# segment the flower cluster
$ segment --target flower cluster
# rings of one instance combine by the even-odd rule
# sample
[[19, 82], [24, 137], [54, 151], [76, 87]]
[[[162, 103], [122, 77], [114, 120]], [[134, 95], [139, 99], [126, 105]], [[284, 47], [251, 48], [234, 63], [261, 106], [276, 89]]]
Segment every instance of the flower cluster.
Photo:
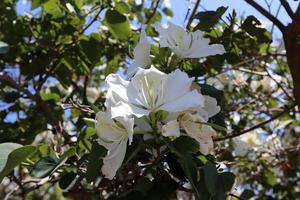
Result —
[[[126, 78], [122, 78], [119, 74], [111, 74], [107, 76], [106, 81], [108, 87], [105, 104], [107, 111], [97, 113], [96, 118], [96, 128], [99, 139], [99, 143], [105, 147], [108, 151], [106, 156], [103, 161], [102, 172], [106, 178], [111, 179], [115, 176], [125, 157], [127, 145], [132, 143], [134, 134], [136, 131], [154, 134], [159, 134], [159, 137], [168, 137], [172, 139], [185, 135], [190, 137], [199, 142], [200, 146], [199, 151], [205, 155], [209, 154], [213, 149], [213, 144], [212, 137], [215, 133], [214, 129], [207, 123], [209, 119], [220, 111], [220, 109], [215, 98], [201, 94], [201, 88], [184, 72], [178, 69], [168, 74], [160, 71], [151, 65], [150, 54], [150, 44], [147, 39], [144, 25], [141, 31], [140, 40], [133, 52], [134, 60], [128, 69]], [[203, 37], [203, 34], [199, 31], [189, 33], [182, 28], [173, 24], [169, 23], [168, 29], [156, 24], [155, 27], [160, 36], [160, 47], [167, 47], [181, 58], [198, 58], [218, 54], [222, 54], [225, 52], [222, 45], [209, 45], [209, 40]], [[163, 117], [151, 117], [158, 113]]]

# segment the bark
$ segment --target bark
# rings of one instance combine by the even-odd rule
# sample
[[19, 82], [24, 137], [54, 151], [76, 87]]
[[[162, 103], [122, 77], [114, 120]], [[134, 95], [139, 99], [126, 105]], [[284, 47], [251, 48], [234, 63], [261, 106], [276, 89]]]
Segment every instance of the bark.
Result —
[[285, 44], [286, 51], [287, 57], [287, 61], [291, 74], [293, 80], [294, 90], [293, 88], [294, 95], [296, 99], [298, 110], [300, 110], [300, 3], [294, 15], [292, 23], [288, 25], [283, 33], [283, 37]]

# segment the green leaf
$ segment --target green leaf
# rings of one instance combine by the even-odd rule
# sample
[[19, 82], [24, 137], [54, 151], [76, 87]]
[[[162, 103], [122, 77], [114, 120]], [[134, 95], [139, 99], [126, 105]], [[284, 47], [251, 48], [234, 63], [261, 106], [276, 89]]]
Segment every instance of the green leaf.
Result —
[[138, 191], [145, 195], [146, 195], [149, 190], [151, 189], [152, 185], [151, 181], [148, 178], [144, 177], [140, 178], [142, 179], [138, 179], [137, 183], [135, 184], [133, 189], [136, 191]]
[[102, 157], [104, 157], [105, 156], [107, 151], [104, 147], [100, 145], [96, 142], [94, 142], [92, 146], [92, 149], [87, 167], [86, 178], [87, 182], [91, 182], [95, 180], [100, 174], [102, 163]]
[[22, 147], [22, 145], [15, 143], [4, 143], [0, 144], [0, 170], [1, 172], [4, 168], [7, 162], [8, 157], [11, 152], [16, 149]]
[[62, 11], [60, 7], [60, 2], [56, 0], [49, 0], [41, 6], [43, 7], [43, 8], [46, 13], [51, 15], [55, 18], [59, 18], [64, 16], [63, 15]]
[[127, 14], [130, 13], [130, 7], [127, 5], [129, 4], [121, 1], [119, 3], [118, 1], [115, 5], [115, 10], [121, 13]]
[[62, 176], [62, 177], [59, 182], [59, 185], [61, 189], [66, 190], [67, 188], [69, 189], [73, 184], [76, 179], [77, 175], [77, 174], [73, 172], [70, 172], [66, 174]]
[[229, 8], [227, 7], [222, 7], [224, 6], [220, 7], [215, 11], [210, 11], [200, 12], [197, 14], [196, 14], [195, 18], [200, 20], [199, 24], [196, 26], [194, 30], [195, 30], [199, 29], [203, 31], [207, 31], [211, 29], [214, 25], [216, 25], [222, 16], [226, 11]]
[[233, 186], [235, 179], [235, 175], [233, 173], [229, 172], [225, 172], [218, 174], [217, 184], [217, 188], [218, 192], [222, 193], [222, 192], [226, 193], [230, 191]]
[[261, 23], [255, 16], [251, 15], [250, 16], [249, 15], [243, 23], [242, 22], [241, 28], [247, 32], [250, 35], [257, 38], [257, 41], [261, 43], [268, 43], [272, 42], [272, 35], [264, 28], [258, 27], [262, 24]]
[[0, 54], [4, 54], [8, 53], [9, 49], [10, 49], [8, 44], [4, 42], [0, 41]]
[[36, 178], [43, 178], [49, 176], [52, 172], [57, 166], [59, 164], [59, 160], [56, 158], [51, 157], [47, 156], [48, 157], [43, 158], [36, 163], [32, 171], [31, 172], [32, 176]]
[[192, 138], [187, 136], [182, 136], [177, 138], [173, 141], [173, 144], [175, 148], [176, 148], [178, 152], [185, 153], [194, 153], [198, 152], [200, 147], [198, 142]]
[[130, 24], [126, 17], [117, 11], [116, 10], [109, 9], [106, 13], [104, 23], [105, 23], [112, 34], [112, 35], [118, 39], [122, 40], [126, 40], [130, 37], [131, 33]]
[[221, 90], [219, 90], [212, 86], [207, 84], [199, 84], [201, 88], [201, 93], [205, 95], [209, 95], [210, 96], [216, 98], [217, 101], [220, 106], [221, 100], [222, 102], [224, 92]]
[[60, 96], [58, 94], [54, 93], [47, 93], [41, 92], [40, 95], [42, 100], [47, 101], [52, 100], [56, 101], [55, 102], [60, 100]]
[[65, 163], [68, 158], [73, 156], [76, 152], [76, 149], [73, 147], [64, 152], [64, 153], [59, 159], [55, 157], [48, 156], [44, 158], [43, 158], [36, 163], [32, 171], [31, 172], [32, 175], [37, 178], [42, 178], [46, 177], [50, 175], [54, 172], [61, 166]]
[[162, 10], [164, 14], [170, 17], [173, 17], [173, 11], [170, 9], [166, 7], [164, 8], [162, 9], [164, 10]]
[[184, 173], [191, 184], [195, 192], [197, 198], [200, 198], [200, 193], [198, 189], [197, 177], [198, 177], [197, 171], [197, 167], [195, 163], [191, 154], [184, 152], [179, 151], [168, 138], [163, 137], [163, 139], [165, 143], [174, 154], [178, 157], [178, 160], [184, 172]]
[[204, 175], [206, 187], [209, 193], [213, 196], [216, 194], [216, 186], [218, 177], [218, 173], [215, 165], [210, 162], [206, 163], [203, 168], [204, 172]]
[[[0, 183], [1, 183], [4, 177], [8, 174], [17, 166], [23, 162], [37, 151], [37, 147], [33, 146], [24, 146], [14, 150], [8, 155], [7, 160], [5, 166], [0, 173]], [[2, 146], [1, 150], [2, 152], [2, 148], [5, 146]]]

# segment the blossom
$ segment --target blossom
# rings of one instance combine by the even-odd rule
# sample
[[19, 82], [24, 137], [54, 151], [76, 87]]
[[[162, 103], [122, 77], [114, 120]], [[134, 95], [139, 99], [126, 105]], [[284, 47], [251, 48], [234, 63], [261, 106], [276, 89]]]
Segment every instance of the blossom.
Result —
[[137, 72], [138, 68], [139, 67], [143, 68], [151, 64], [150, 55], [150, 46], [151, 46], [147, 39], [147, 37], [145, 31], [145, 26], [142, 26], [139, 43], [137, 45], [134, 49], [133, 53], [134, 59], [133, 63], [130, 65], [127, 71], [127, 76], [130, 77], [131, 77]]
[[213, 142], [212, 138], [216, 133], [213, 128], [206, 124], [204, 119], [196, 112], [183, 112], [178, 116], [176, 120], [172, 120], [165, 124], [162, 129], [165, 130], [164, 136], [176, 136], [176, 130], [174, 129], [178, 128], [177, 132], [178, 130], [179, 132], [179, 126], [183, 128], [187, 134], [189, 136], [198, 141], [200, 145], [200, 149], [199, 150], [202, 154], [206, 155], [210, 153], [213, 149]]
[[140, 68], [133, 78], [129, 81], [122, 79], [118, 74], [110, 74], [106, 79], [108, 86], [108, 90], [105, 104], [109, 112], [111, 112], [112, 118], [123, 116], [133, 115], [139, 118], [144, 116], [148, 116], [151, 112], [155, 112], [161, 110], [169, 112], [180, 112], [195, 107], [204, 106], [204, 98], [196, 89], [192, 90], [191, 85], [194, 79], [189, 78], [187, 74], [178, 69], [168, 75], [158, 70], [154, 66], [149, 69], [144, 69]]
[[163, 136], [168, 137], [179, 137], [180, 135], [180, 126], [178, 121], [177, 120], [173, 120], [171, 121], [170, 121], [166, 124], [163, 126], [162, 127], [161, 131]]
[[134, 119], [126, 117], [119, 117], [112, 119], [110, 114], [106, 112], [99, 111], [96, 116], [96, 126], [97, 134], [99, 138], [99, 144], [103, 145], [108, 151], [106, 156], [103, 160], [102, 172], [106, 178], [111, 179], [115, 176], [117, 171], [121, 166], [124, 159], [126, 152], [127, 144], [128, 140], [130, 145], [132, 141], [133, 133]]
[[160, 47], [168, 47], [176, 54], [180, 57], [185, 58], [197, 58], [206, 57], [212, 55], [220, 54], [224, 54], [225, 52], [224, 46], [219, 44], [215, 44], [209, 45], [209, 39], [203, 37], [203, 33], [199, 30], [192, 32], [188, 32], [181, 27], [169, 22], [168, 24], [168, 28], [164, 28], [158, 23], [154, 24], [154, 27], [160, 36]]
[[213, 142], [212, 138], [216, 133], [212, 127], [206, 124], [204, 120], [200, 115], [196, 113], [187, 112], [181, 116], [180, 119], [180, 123], [188, 135], [198, 141], [200, 145], [200, 152], [205, 155], [209, 154], [213, 149]]

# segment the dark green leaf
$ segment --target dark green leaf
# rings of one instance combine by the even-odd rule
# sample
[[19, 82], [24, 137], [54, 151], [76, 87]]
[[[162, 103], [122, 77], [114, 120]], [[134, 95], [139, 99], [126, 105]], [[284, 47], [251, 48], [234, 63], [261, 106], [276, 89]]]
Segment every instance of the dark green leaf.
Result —
[[94, 142], [92, 146], [92, 149], [87, 167], [86, 179], [88, 182], [92, 182], [93, 181], [100, 175], [102, 163], [102, 159], [105, 155], [107, 151], [104, 147], [100, 145], [96, 142]]
[[222, 16], [226, 11], [228, 7], [222, 7], [224, 6], [220, 7], [215, 11], [208, 11], [200, 12], [197, 14], [196, 14], [195, 18], [200, 20], [199, 24], [195, 27], [195, 30], [199, 29], [203, 31], [207, 31], [215, 25], [216, 25]]
[[249, 16], [248, 16], [241, 26], [242, 29], [246, 31], [246, 32], [252, 36], [256, 37], [258, 41], [258, 42], [262, 43], [263, 42], [268, 43], [272, 42], [272, 37], [271, 35], [266, 29], [259, 27], [261, 24], [261, 23], [255, 16], [251, 15]]
[[62, 177], [59, 182], [59, 184], [60, 188], [64, 190], [71, 187], [72, 184], [76, 178], [77, 174], [73, 172], [69, 172], [71, 173], [68, 173], [62, 176]]
[[214, 87], [210, 85], [204, 84], [199, 84], [201, 87], [201, 93], [205, 95], [208, 95], [212, 97], [216, 98], [217, 101], [220, 106], [220, 104], [221, 103], [223, 96], [223, 91], [219, 90]]
[[195, 153], [199, 151], [199, 143], [194, 139], [190, 137], [185, 136], [181, 136], [181, 137], [176, 138], [173, 142], [174, 147], [176, 148], [178, 152], [185, 153]]
[[21, 147], [14, 150], [9, 154], [5, 166], [0, 173], [0, 183], [1, 183], [4, 177], [8, 174], [17, 166], [23, 162], [37, 151], [37, 147], [33, 146], [23, 146], [25, 147]]
[[130, 37], [131, 33], [130, 24], [126, 17], [117, 11], [116, 10], [108, 9], [105, 16], [105, 20], [104, 22], [107, 26], [110, 31], [111, 31], [112, 35], [118, 39], [122, 40], [126, 40]]
[[43, 178], [49, 176], [52, 172], [57, 166], [59, 164], [59, 160], [57, 158], [49, 157], [50, 156], [43, 158], [36, 163], [32, 171], [31, 172], [32, 176], [36, 178]]
[[206, 187], [209, 193], [213, 196], [216, 194], [216, 186], [218, 177], [218, 173], [215, 165], [210, 162], [209, 162], [205, 164], [203, 168], [204, 172], [204, 175]]

